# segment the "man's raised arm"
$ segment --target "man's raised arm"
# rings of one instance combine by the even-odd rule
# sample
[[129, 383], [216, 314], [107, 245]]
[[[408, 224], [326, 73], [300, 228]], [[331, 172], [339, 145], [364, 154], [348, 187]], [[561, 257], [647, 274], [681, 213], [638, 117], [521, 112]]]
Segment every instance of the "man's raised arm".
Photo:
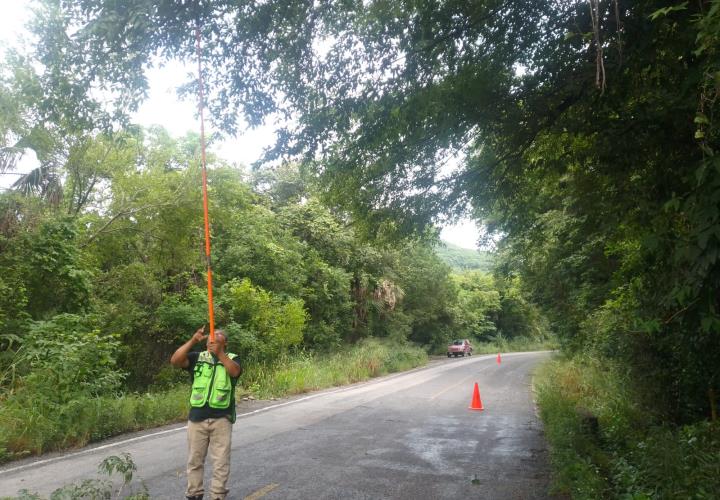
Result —
[[208, 335], [204, 335], [204, 331], [205, 327], [204, 326], [195, 332], [191, 339], [177, 349], [173, 354], [169, 362], [174, 366], [180, 368], [187, 368], [189, 364], [188, 354], [194, 345], [206, 339]]

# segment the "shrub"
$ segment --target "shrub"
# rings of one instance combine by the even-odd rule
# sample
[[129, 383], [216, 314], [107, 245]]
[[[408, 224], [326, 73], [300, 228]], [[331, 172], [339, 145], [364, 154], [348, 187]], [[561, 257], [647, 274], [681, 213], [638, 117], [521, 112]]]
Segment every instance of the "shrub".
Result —
[[234, 325], [228, 326], [229, 333], [241, 334], [236, 341], [231, 334], [231, 341], [237, 342], [240, 352], [246, 358], [262, 360], [269, 359], [287, 351], [289, 347], [297, 345], [303, 340], [303, 332], [308, 316], [301, 299], [283, 298], [254, 285], [248, 279], [230, 281], [223, 289], [224, 304], [229, 308]]
[[208, 310], [206, 292], [191, 284], [184, 294], [167, 294], [156, 311], [158, 339], [172, 345], [185, 342], [190, 332], [194, 332], [198, 327], [206, 322]]
[[[144, 483], [138, 488], [132, 486], [133, 477], [137, 468], [130, 454], [124, 452], [119, 456], [110, 456], [104, 459], [98, 466], [98, 472], [109, 479], [88, 479], [78, 483], [68, 484], [52, 492], [49, 500], [100, 499], [112, 500], [121, 498], [133, 500], [146, 500], [150, 498]], [[24, 489], [19, 491], [17, 497], [2, 497], [0, 500], [45, 500], [37, 494]], [[115, 480], [115, 476], [120, 476], [121, 481]], [[118, 488], [114, 485], [119, 482]]]
[[[629, 376], [618, 366], [592, 358], [574, 359], [556, 359], [543, 366], [536, 374], [535, 385], [540, 412], [551, 449], [551, 456], [554, 468], [554, 487], [558, 491], [572, 494], [573, 498], [712, 498], [720, 488], [720, 427], [719, 423], [703, 422], [681, 427], [659, 426], [660, 418], [640, 406], [641, 396], [635, 392]], [[585, 429], [577, 408], [585, 408], [598, 417], [600, 433], [595, 437]]]
[[21, 389], [33, 392], [38, 397], [47, 397], [50, 401], [65, 402], [80, 394], [93, 395], [102, 395], [118, 391], [125, 376], [118, 368], [115, 361], [120, 347], [120, 342], [117, 335], [103, 333], [94, 326], [93, 317], [82, 317], [70, 314], [60, 314], [47, 321], [33, 322], [13, 364], [30, 371], [22, 382]]

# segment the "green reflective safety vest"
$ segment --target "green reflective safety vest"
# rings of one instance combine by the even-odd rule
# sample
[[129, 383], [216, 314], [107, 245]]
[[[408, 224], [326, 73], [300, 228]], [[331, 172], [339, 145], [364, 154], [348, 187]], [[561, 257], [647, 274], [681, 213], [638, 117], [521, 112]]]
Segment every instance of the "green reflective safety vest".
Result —
[[[207, 403], [211, 408], [218, 409], [224, 409], [228, 408], [232, 399], [232, 382], [223, 364], [219, 362], [216, 363], [211, 353], [207, 351], [202, 351], [199, 355], [198, 359], [194, 367], [194, 375], [190, 403], [192, 407], [202, 407]], [[235, 359], [237, 356], [231, 353], [226, 354], [231, 359]]]

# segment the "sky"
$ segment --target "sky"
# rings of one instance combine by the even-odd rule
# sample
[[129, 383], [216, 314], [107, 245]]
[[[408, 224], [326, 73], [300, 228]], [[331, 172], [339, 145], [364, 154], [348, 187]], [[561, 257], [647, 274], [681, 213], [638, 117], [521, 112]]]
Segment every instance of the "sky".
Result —
[[[189, 131], [199, 131], [199, 121], [197, 117], [197, 102], [181, 101], [177, 96], [174, 89], [183, 82], [188, 72], [194, 69], [194, 65], [184, 65], [178, 62], [172, 62], [161, 68], [154, 68], [149, 71], [148, 78], [150, 87], [148, 98], [133, 117], [133, 121], [143, 126], [160, 125], [164, 127], [174, 136], [180, 136]], [[218, 155], [232, 162], [249, 165], [259, 158], [264, 148], [270, 146], [274, 139], [273, 128], [267, 125], [254, 129], [241, 132], [237, 137], [226, 139], [213, 148]], [[23, 27], [30, 18], [30, 0], [0, 0], [0, 45], [22, 48], [27, 35]], [[462, 219], [455, 224], [441, 228], [441, 238], [464, 248], [476, 248], [480, 233], [474, 222], [468, 219]], [[26, 155], [20, 165], [18, 171], [32, 169], [36, 160], [30, 155]], [[0, 176], [0, 186], [6, 186], [14, 180], [13, 176]]]

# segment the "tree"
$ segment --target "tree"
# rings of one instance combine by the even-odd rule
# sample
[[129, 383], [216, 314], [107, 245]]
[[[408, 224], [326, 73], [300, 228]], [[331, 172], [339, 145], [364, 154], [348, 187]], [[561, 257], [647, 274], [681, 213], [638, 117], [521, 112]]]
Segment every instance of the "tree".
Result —
[[259, 287], [255, 287], [248, 279], [229, 281], [223, 290], [224, 302], [229, 309], [232, 322], [228, 327], [232, 332], [230, 337], [239, 336], [237, 343], [244, 357], [265, 361], [271, 360], [302, 342], [303, 335], [307, 314], [300, 299], [283, 299]]
[[454, 275], [453, 279], [459, 290], [456, 316], [455, 320], [458, 326], [456, 337], [472, 337], [486, 341], [491, 340], [493, 334], [497, 333], [497, 327], [493, 320], [497, 318], [501, 308], [501, 301], [500, 294], [496, 288], [492, 275], [479, 271], [469, 271], [462, 274]]
[[[450, 186], [438, 184], [443, 150], [458, 148], [488, 131], [480, 128], [493, 127], [496, 117], [506, 115], [508, 104], [520, 102], [522, 96], [512, 95], [521, 82], [514, 70], [516, 65], [530, 66], [534, 57], [547, 55], [535, 46], [548, 32], [557, 36], [558, 25], [573, 9], [566, 6], [536, 1], [506, 2], [495, 0], [473, 3], [451, 1], [421, 4], [408, 1], [389, 3], [352, 1], [317, 4], [287, 1], [251, 2], [240, 8], [228, 2], [107, 4], [96, 0], [48, 2], [41, 34], [45, 40], [59, 32], [72, 33], [66, 53], [62, 58], [50, 44], [39, 47], [44, 59], [72, 74], [89, 88], [107, 81], [119, 86], [126, 102], [140, 99], [146, 87], [144, 72], [158, 51], [166, 57], [194, 58], [192, 30], [199, 26], [205, 46], [206, 68], [214, 68], [204, 75], [211, 96], [210, 109], [228, 131], [236, 131], [238, 110], [252, 126], [274, 113], [287, 114], [300, 112], [295, 123], [280, 132], [274, 154], [285, 153], [314, 160], [325, 174], [331, 200], [349, 204], [359, 216], [377, 208], [404, 230], [416, 229], [444, 208]], [[193, 81], [185, 91], [195, 92]]]
[[[623, 357], [649, 391], [674, 386], [667, 405], [676, 421], [699, 419], [708, 409], [707, 391], [720, 385], [718, 282], [720, 277], [720, 175], [718, 167], [718, 0], [672, 4], [659, 0], [593, 0], [589, 2], [483, 1], [299, 3], [281, 0], [236, 4], [224, 1], [111, 4], [97, 0], [48, 3], [40, 52], [50, 73], [72, 78], [75, 99], [103, 82], [119, 84], [127, 103], [138, 100], [146, 84], [142, 74], [154, 56], [189, 58], [193, 53], [192, 29], [201, 28], [213, 113], [230, 133], [236, 131], [238, 110], [252, 126], [270, 115], [293, 116], [268, 157], [287, 155], [301, 160], [319, 176], [325, 202], [348, 211], [362, 235], [423, 234], [429, 224], [471, 204], [476, 217], [486, 223], [491, 234], [504, 236], [501, 246], [507, 253], [505, 276], [521, 273], [522, 283], [543, 306], [568, 345]], [[352, 273], [357, 321], [367, 327], [372, 293], [385, 275], [369, 264]], [[598, 338], [590, 324], [611, 317], [611, 310], [623, 318]], [[445, 176], [443, 163], [453, 151], [465, 153], [460, 170]], [[380, 263], [374, 248], [361, 257]], [[49, 44], [58, 38], [63, 53]]]
[[404, 293], [401, 311], [407, 316], [410, 329], [409, 339], [424, 345], [434, 347], [443, 344], [453, 336], [453, 307], [457, 300], [458, 291], [450, 276], [450, 268], [435, 255], [430, 245], [418, 245], [408, 244], [400, 254], [400, 264], [397, 270], [397, 281]]

